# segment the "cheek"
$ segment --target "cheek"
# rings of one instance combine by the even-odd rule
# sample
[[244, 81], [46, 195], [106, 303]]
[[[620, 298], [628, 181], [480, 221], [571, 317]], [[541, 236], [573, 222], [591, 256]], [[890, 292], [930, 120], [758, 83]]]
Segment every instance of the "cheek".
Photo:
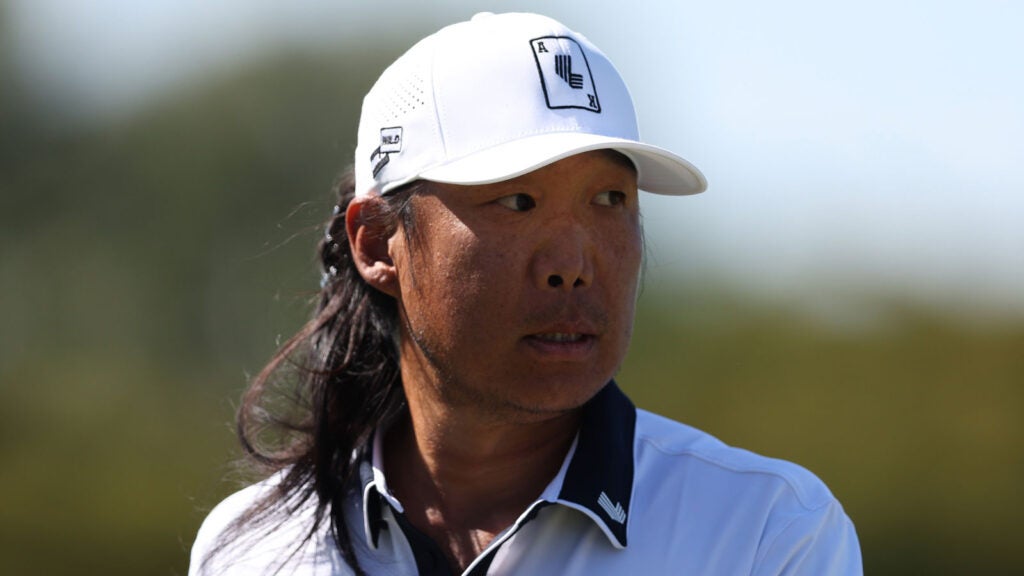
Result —
[[[643, 248], [642, 233], [638, 225], [624, 226], [607, 235], [603, 253], [607, 255], [615, 282], [614, 284], [631, 294], [635, 294], [637, 287], [642, 262]], [[632, 297], [629, 303], [632, 304]]]
[[520, 269], [514, 254], [505, 247], [475, 243], [464, 244], [458, 253], [443, 263], [446, 273], [445, 281], [450, 291], [445, 297], [455, 321], [468, 326], [489, 321], [503, 304], [510, 305], [515, 301], [516, 290], [522, 283], [516, 281], [516, 270]]
[[623, 261], [629, 260], [631, 264], [627, 267], [623, 265], [622, 276], [623, 293], [617, 296], [621, 309], [620, 339], [616, 346], [617, 350], [616, 371], [620, 368], [630, 346], [632, 340], [638, 294], [638, 288], [640, 280], [640, 270], [642, 254], [642, 244], [639, 242], [629, 247], [628, 256]]
[[476, 321], [486, 316], [481, 314], [481, 308], [485, 309], [502, 296], [495, 293], [495, 285], [487, 280], [494, 277], [495, 271], [502, 269], [503, 255], [489, 250], [479, 242], [471, 232], [458, 225], [450, 226], [443, 236], [435, 236], [422, 243], [406, 264], [406, 272], [403, 276], [403, 301], [415, 329], [433, 331], [447, 338], [456, 338]]
[[621, 231], [610, 239], [606, 249], [610, 268], [609, 275], [609, 285], [614, 292], [609, 300], [615, 303], [624, 346], [628, 345], [631, 337], [641, 270], [643, 249], [642, 236], [638, 226]]

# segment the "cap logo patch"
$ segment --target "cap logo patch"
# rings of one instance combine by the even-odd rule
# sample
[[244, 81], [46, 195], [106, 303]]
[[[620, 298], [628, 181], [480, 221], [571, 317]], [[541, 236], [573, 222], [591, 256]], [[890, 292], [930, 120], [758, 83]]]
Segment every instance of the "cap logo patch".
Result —
[[583, 49], [575, 39], [562, 36], [548, 36], [534, 39], [530, 42], [537, 65], [542, 89], [545, 95], [547, 106], [551, 109], [578, 108], [600, 113], [601, 109], [591, 71]]
[[380, 130], [381, 144], [371, 153], [370, 160], [373, 167], [373, 175], [375, 178], [382, 168], [388, 164], [390, 153], [400, 153], [402, 148], [402, 127], [387, 127]]

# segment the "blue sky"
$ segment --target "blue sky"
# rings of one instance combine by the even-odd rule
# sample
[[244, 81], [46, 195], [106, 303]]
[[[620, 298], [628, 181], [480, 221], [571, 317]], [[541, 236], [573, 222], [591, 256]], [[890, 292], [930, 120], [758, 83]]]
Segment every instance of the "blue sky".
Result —
[[804, 1], [483, 2], [479, 1], [273, 2], [265, 0], [93, 0], [7, 0], [15, 54], [34, 85], [103, 118], [131, 110], [185, 82], [192, 82], [286, 45], [330, 48], [384, 34], [415, 38], [482, 9], [544, 11], [581, 31], [608, 53], [631, 87], [645, 138], [685, 156], [706, 172], [710, 192], [693, 198], [646, 198], [646, 219], [653, 277], [728, 278], [758, 294], [817, 305], [861, 290], [892, 290], [924, 300], [962, 308], [1024, 311], [1024, 39], [1024, 3], [1007, 0], [814, 2]]

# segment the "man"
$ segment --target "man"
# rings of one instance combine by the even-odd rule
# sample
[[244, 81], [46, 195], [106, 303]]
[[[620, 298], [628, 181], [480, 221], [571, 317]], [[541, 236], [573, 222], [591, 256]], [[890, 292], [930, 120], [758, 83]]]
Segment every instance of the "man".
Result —
[[[253, 382], [239, 415], [243, 445], [275, 474], [231, 497], [209, 514], [193, 549], [192, 573], [243, 574], [277, 571], [290, 574], [860, 574], [861, 566], [855, 531], [839, 504], [820, 481], [801, 467], [726, 446], [705, 433], [635, 408], [613, 381], [630, 341], [642, 251], [638, 191], [687, 195], [705, 190], [705, 179], [695, 167], [670, 152], [639, 142], [635, 113], [625, 85], [606, 57], [584, 37], [547, 18], [531, 14], [480, 15], [423, 39], [385, 71], [364, 100], [353, 177], [340, 186], [339, 207], [320, 248], [325, 274], [318, 312]], [[292, 435], [274, 448], [258, 441], [267, 391], [289, 358], [306, 351], [305, 368], [293, 378], [299, 413], [281, 426]]]

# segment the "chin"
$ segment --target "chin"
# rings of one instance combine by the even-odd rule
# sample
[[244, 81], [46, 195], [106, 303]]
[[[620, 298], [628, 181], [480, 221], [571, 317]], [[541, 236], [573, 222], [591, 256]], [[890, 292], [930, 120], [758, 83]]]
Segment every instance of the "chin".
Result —
[[519, 402], [515, 402], [521, 409], [527, 412], [540, 415], [544, 414], [556, 415], [574, 411], [580, 408], [598, 393], [611, 379], [610, 377], [605, 379], [594, 379], [583, 382], [567, 382], [567, 379], [558, 379], [555, 384], [542, 384], [539, 390], [525, 398], [521, 398]]

